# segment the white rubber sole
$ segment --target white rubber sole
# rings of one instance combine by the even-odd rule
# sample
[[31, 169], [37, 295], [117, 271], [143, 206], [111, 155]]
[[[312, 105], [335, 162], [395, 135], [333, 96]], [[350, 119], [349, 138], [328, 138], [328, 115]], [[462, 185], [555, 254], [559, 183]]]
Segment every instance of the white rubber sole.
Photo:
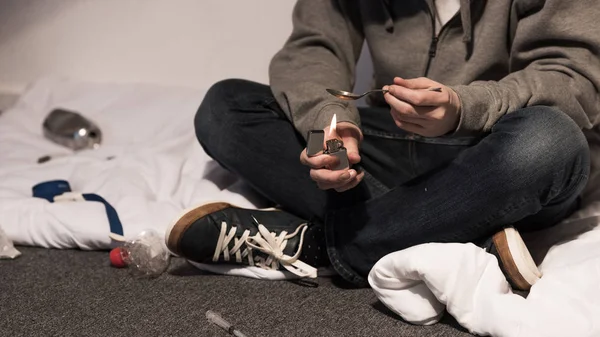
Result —
[[[285, 280], [300, 279], [301, 277], [284, 270], [278, 270], [266, 269], [255, 266], [236, 265], [228, 264], [210, 264], [200, 263], [189, 260], [186, 261], [191, 264], [191, 265], [201, 270], [215, 274], [231, 276], [235, 276], [258, 279], [275, 281], [280, 280]], [[332, 277], [338, 274], [330, 267], [325, 267], [323, 268], [319, 268], [317, 274], [320, 277]]]
[[523, 240], [520, 234], [513, 228], [512, 227], [504, 229], [507, 239], [508, 247], [518, 271], [526, 282], [527, 282], [531, 285], [535, 284], [542, 276], [541, 272], [538, 268]]

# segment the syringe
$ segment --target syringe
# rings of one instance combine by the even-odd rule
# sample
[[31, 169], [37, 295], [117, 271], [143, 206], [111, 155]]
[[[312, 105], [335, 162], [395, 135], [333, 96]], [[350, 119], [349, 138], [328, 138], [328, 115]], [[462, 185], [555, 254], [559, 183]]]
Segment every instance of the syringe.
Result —
[[234, 326], [225, 320], [218, 314], [210, 310], [209, 309], [206, 313], [207, 320], [213, 323], [227, 331], [228, 333], [237, 337], [247, 337], [243, 333], [238, 330], [234, 328]]

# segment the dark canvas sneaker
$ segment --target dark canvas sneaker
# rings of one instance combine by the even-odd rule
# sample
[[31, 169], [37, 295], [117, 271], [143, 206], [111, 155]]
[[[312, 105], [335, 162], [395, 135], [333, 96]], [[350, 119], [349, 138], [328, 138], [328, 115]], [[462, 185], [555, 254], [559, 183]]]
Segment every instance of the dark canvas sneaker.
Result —
[[208, 204], [188, 210], [172, 224], [167, 231], [165, 239], [168, 249], [175, 254], [200, 264], [235, 265], [261, 268], [267, 272], [267, 276], [262, 278], [270, 278], [267, 271], [276, 271], [276, 274], [281, 274], [281, 270], [286, 270], [300, 277], [316, 278], [317, 268], [328, 263], [324, 242], [324, 236], [319, 226], [314, 226], [299, 218], [286, 212], [277, 210], [258, 210], [239, 208], [227, 203], [220, 202]]
[[508, 227], [498, 232], [484, 244], [485, 250], [497, 258], [500, 267], [513, 289], [524, 290], [528, 290], [540, 279], [542, 275], [531, 255], [518, 231], [512, 227]]

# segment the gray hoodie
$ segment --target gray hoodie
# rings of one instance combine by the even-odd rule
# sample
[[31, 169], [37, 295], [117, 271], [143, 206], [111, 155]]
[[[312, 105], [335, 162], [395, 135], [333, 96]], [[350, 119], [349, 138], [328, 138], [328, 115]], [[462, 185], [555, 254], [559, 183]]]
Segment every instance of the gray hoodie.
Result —
[[[335, 112], [339, 121], [347, 121], [360, 125], [358, 112], [354, 104], [342, 101], [326, 93], [326, 87], [351, 91], [354, 85], [355, 68], [364, 40], [368, 43], [374, 66], [373, 88], [379, 88], [392, 83], [395, 76], [406, 78], [427, 77], [451, 87], [461, 98], [461, 116], [455, 135], [471, 135], [489, 131], [496, 121], [504, 115], [526, 106], [541, 105], [555, 107], [567, 114], [582, 128], [590, 128], [600, 121], [600, 21], [600, 2], [596, 0], [461, 0], [461, 10], [436, 35], [434, 28], [434, 7], [430, 0], [298, 0], [293, 13], [293, 32], [284, 46], [273, 58], [270, 65], [270, 84], [275, 97], [299, 132], [305, 137], [308, 130], [325, 128]], [[376, 95], [368, 102], [372, 105], [386, 105], [382, 95]]]

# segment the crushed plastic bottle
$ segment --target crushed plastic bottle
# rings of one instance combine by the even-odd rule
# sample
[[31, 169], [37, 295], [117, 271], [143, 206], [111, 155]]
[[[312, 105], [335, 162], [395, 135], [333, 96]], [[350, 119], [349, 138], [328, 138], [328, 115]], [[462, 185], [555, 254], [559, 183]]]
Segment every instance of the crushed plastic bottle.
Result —
[[124, 243], [123, 246], [115, 248], [110, 252], [110, 260], [112, 265], [120, 268], [127, 267], [132, 276], [144, 278], [152, 278], [157, 277], [166, 271], [169, 265], [171, 256], [162, 239], [156, 231], [150, 229], [142, 232], [135, 238]]
[[21, 255], [21, 253], [16, 249], [15, 249], [12, 241], [0, 227], [0, 259], [13, 259]]

